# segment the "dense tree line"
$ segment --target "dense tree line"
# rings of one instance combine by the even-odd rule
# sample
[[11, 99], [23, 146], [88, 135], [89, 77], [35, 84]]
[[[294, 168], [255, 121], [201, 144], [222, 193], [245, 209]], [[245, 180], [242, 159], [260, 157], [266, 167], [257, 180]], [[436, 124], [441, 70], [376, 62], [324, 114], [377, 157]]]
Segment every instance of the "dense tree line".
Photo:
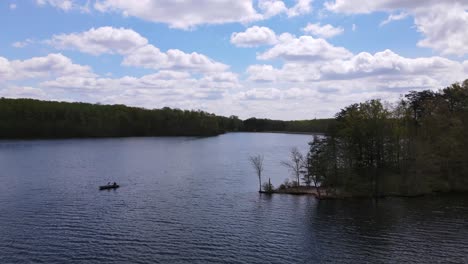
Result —
[[0, 98], [0, 138], [55, 138], [78, 137], [111, 137], [134, 136], [203, 136], [216, 135], [228, 131], [238, 131], [242, 126], [242, 121], [235, 116], [227, 117], [218, 116], [201, 111], [186, 111], [168, 108], [150, 110], [141, 108], [129, 107], [122, 105], [107, 105], [44, 101], [29, 99], [12, 99]]
[[323, 133], [327, 132], [330, 126], [334, 123], [334, 119], [325, 119], [303, 120], [288, 121], [276, 120], [264, 119], [250, 118], [243, 121], [243, 131], [254, 132], [293, 132], [308, 133], [312, 132], [319, 133]]
[[397, 105], [384, 105], [379, 99], [351, 105], [341, 110], [336, 116], [336, 122], [330, 127], [326, 136], [316, 136], [310, 144], [310, 150], [306, 159], [306, 168], [304, 178], [318, 181], [329, 189], [355, 195], [369, 195], [376, 196], [396, 194], [401, 195], [414, 195], [434, 192], [461, 191], [468, 191], [468, 79], [461, 83], [456, 83], [446, 88], [436, 92], [430, 90], [409, 92]]
[[137, 136], [204, 136], [217, 135], [225, 132], [240, 131], [281, 131], [304, 132], [326, 132], [329, 120], [289, 121], [280, 121], [254, 118], [243, 121], [236, 116], [224, 117], [201, 111], [194, 111], [166, 108], [152, 110], [122, 105], [102, 105], [98, 104], [45, 101], [30, 99], [14, 99], [0, 98], [0, 138], [57, 138], [80, 137], [114, 137]]

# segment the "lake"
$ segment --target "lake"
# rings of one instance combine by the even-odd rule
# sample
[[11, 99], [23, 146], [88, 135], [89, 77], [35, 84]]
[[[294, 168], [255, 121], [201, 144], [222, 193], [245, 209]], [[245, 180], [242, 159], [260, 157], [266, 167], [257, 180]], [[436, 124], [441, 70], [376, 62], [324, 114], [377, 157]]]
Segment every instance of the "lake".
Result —
[[[248, 160], [249, 155], [263, 154], [265, 158], [264, 180], [270, 179], [276, 187], [290, 174], [279, 162], [288, 159], [290, 148], [296, 146], [305, 153], [312, 137], [308, 135], [261, 133], [230, 133], [216, 137], [200, 138], [134, 138], [0, 141], [0, 263], [328, 263], [332, 262], [347, 263], [468, 263], [468, 197], [460, 195], [431, 196], [407, 199], [389, 198], [376, 201], [364, 199], [318, 201], [311, 196], [267, 195], [258, 193], [258, 180]], [[119, 182], [121, 189], [100, 192], [97, 187], [110, 181]]]

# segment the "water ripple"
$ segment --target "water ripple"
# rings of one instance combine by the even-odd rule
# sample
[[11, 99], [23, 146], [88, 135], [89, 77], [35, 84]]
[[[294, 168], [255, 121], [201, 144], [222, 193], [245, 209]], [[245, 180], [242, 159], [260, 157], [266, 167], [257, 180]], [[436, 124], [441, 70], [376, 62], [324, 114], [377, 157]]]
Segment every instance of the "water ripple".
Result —
[[[276, 185], [287, 177], [288, 171], [279, 165], [292, 146], [307, 148], [308, 135], [252, 134], [238, 133], [196, 140], [164, 138], [0, 142], [0, 241], [0, 263], [285, 263], [468, 263], [468, 200], [466, 196], [425, 197], [410, 199], [390, 198], [377, 203], [367, 200], [325, 201], [318, 202], [312, 197], [258, 195], [257, 182], [246, 157], [251, 154], [264, 153], [267, 166], [265, 173]], [[97, 185], [114, 180], [122, 184], [122, 188], [114, 191], [97, 191]]]

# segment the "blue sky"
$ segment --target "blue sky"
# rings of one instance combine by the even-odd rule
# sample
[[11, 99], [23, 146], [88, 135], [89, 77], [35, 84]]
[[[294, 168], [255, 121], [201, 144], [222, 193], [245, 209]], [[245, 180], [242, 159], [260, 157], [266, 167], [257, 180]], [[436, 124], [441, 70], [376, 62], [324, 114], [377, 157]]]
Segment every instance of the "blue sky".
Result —
[[112, 0], [5, 0], [0, 3], [0, 96], [15, 98], [27, 97], [48, 100], [97, 102], [111, 104], [117, 103], [151, 108], [172, 107], [187, 109], [199, 109], [224, 115], [237, 115], [244, 119], [252, 116], [291, 120], [332, 116], [346, 105], [374, 98], [394, 102], [408, 90], [437, 89], [468, 78], [468, 2], [463, 0], [444, 1], [426, 0], [402, 1], [398, 0], [364, 1], [338, 0], [315, 1], [307, 0], [208, 0], [188, 1], [150, 0], [134, 1]]

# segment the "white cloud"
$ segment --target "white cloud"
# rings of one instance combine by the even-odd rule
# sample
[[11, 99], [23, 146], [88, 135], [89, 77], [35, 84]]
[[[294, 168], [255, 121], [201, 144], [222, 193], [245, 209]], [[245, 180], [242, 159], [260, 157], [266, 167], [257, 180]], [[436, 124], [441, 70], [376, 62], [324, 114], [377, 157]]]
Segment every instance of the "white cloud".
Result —
[[244, 32], [238, 32], [232, 33], [231, 38], [231, 43], [237, 46], [242, 47], [254, 47], [262, 45], [271, 45], [276, 43], [277, 39], [276, 35], [274, 31], [267, 27], [262, 27], [254, 26], [249, 28]]
[[227, 65], [217, 62], [202, 54], [194, 52], [190, 53], [186, 53], [177, 49], [171, 49], [166, 52], [162, 52], [156, 47], [148, 43], [147, 39], [143, 37], [138, 33], [130, 29], [107, 27], [102, 27], [98, 28], [93, 28], [85, 32], [68, 34], [55, 35], [48, 43], [58, 49], [75, 49], [85, 53], [96, 55], [107, 53], [110, 54], [119, 54], [124, 56], [122, 64], [126, 66], [131, 66], [155, 69], [159, 69], [188, 70], [200, 72], [223, 71], [227, 69]]
[[303, 82], [333, 80], [349, 80], [372, 77], [375, 78], [407, 78], [410, 76], [426, 76], [444, 82], [453, 82], [463, 78], [464, 74], [468, 73], [463, 64], [455, 61], [440, 57], [418, 58], [405, 58], [389, 50], [372, 54], [365, 52], [355, 55], [348, 59], [339, 59], [316, 63], [311, 61], [309, 64], [291, 62], [285, 63], [281, 69], [276, 69], [269, 65], [253, 65], [249, 67], [247, 71], [250, 80], [259, 81], [274, 81]]
[[272, 101], [273, 100], [277, 101], [282, 98], [281, 97], [282, 93], [281, 90], [275, 88], [271, 88], [261, 89], [255, 88], [244, 92], [240, 92], [240, 93], [236, 95], [237, 99], [242, 100], [257, 100], [255, 101], [262, 100], [268, 100]]
[[0, 89], [0, 97], [13, 98], [25, 98], [42, 99], [46, 98], [46, 94], [42, 89], [26, 86], [11, 86], [6, 88]]
[[356, 24], [352, 24], [352, 31], [356, 31], [357, 27]]
[[0, 82], [4, 81], [8, 79], [11, 79], [14, 74], [14, 71], [9, 60], [5, 58], [1, 57], [0, 58]]
[[224, 71], [229, 68], [227, 65], [217, 62], [202, 54], [196, 53], [197, 52], [187, 53], [183, 52], [177, 49], [171, 49], [164, 53], [154, 46], [152, 45], [146, 45], [125, 56], [122, 64], [126, 66], [132, 66], [153, 69], [163, 69], [184, 70], [188, 70], [198, 72], [215, 72]]
[[283, 1], [277, 0], [259, 0], [258, 2], [258, 6], [262, 12], [263, 16], [266, 18], [268, 18], [288, 11], [288, 9], [284, 3]]
[[64, 11], [68, 11], [72, 9], [74, 7], [73, 0], [36, 0], [36, 3], [41, 6], [47, 5], [47, 4], [62, 10]]
[[17, 7], [18, 6], [14, 3], [11, 3], [9, 6], [10, 10], [15, 10]]
[[23, 41], [20, 41], [12, 43], [12, 46], [16, 48], [23, 48], [35, 42], [31, 39], [27, 39]]
[[278, 0], [258, 0], [258, 6], [262, 12], [263, 18], [266, 19], [271, 17], [277, 15], [284, 13], [289, 17], [293, 17], [309, 13], [312, 11], [311, 3], [312, 5], [312, 0], [296, 0], [296, 2], [293, 6], [289, 8], [285, 5], [284, 1]]
[[[266, 19], [279, 14], [285, 14], [289, 17], [294, 17], [312, 12], [312, 0], [296, 0], [292, 6], [288, 8], [282, 0], [237, 0], [207, 0], [191, 1], [183, 0], [179, 1], [159, 0], [143, 0], [135, 1], [113, 0], [95, 0], [93, 7], [95, 11], [106, 13], [113, 12], [122, 14], [125, 17], [136, 17], [148, 21], [168, 24], [170, 28], [186, 29], [192, 29], [200, 25], [210, 24], [243, 23], [243, 24]], [[85, 2], [76, 0], [35, 0], [39, 6], [49, 5], [65, 11], [75, 9], [85, 13], [91, 13], [90, 0]], [[254, 2], [257, 2], [258, 12], [254, 6]]]
[[[272, 118], [289, 119], [293, 116], [295, 118], [330, 117], [341, 108], [347, 105], [371, 99], [382, 99], [386, 101], [394, 102], [403, 94], [411, 90], [431, 89], [436, 90], [449, 85], [454, 82], [464, 80], [468, 74], [468, 60], [462, 63], [441, 57], [411, 58], [403, 57], [389, 50], [385, 50], [374, 54], [360, 53], [349, 58], [307, 63], [301, 62], [288, 61], [278, 69], [270, 65], [251, 65], [247, 70], [248, 78], [244, 86], [252, 88], [241, 92], [237, 95], [238, 103], [244, 106], [243, 112], [247, 112], [257, 116], [266, 116]], [[273, 99], [275, 104], [268, 103], [268, 99]]]
[[297, 0], [297, 3], [291, 8], [287, 10], [287, 15], [290, 17], [292, 17], [300, 15], [309, 13], [312, 9], [311, 4], [312, 4], [312, 0]]
[[413, 75], [432, 76], [443, 79], [450, 76], [451, 78], [462, 77], [463, 70], [461, 64], [455, 61], [440, 57], [418, 58], [405, 58], [389, 50], [386, 50], [382, 52], [378, 52], [373, 55], [366, 52], [359, 53], [348, 60], [340, 61], [332, 61], [321, 66], [322, 77], [329, 79], [348, 79], [361, 78], [371, 76], [392, 76], [392, 78], [398, 75], [402, 75], [402, 77], [407, 77]]
[[287, 61], [301, 61], [306, 62], [326, 60], [341, 59], [350, 57], [352, 55], [349, 51], [342, 47], [335, 47], [323, 39], [317, 39], [310, 36], [302, 36], [298, 38], [291, 37], [285, 38], [280, 38], [280, 42], [270, 49], [258, 55], [257, 58], [262, 60], [266, 60], [278, 58], [281, 58]]
[[399, 0], [382, 0], [378, 1], [370, 0], [361, 0], [359, 5], [352, 1], [346, 0], [330, 0], [324, 4], [325, 8], [334, 12], [340, 13], [351, 14], [367, 14], [378, 11], [387, 11], [385, 12], [394, 11], [400, 9], [411, 10], [424, 9], [431, 8], [439, 4], [443, 4], [447, 6], [457, 4], [465, 5], [467, 4], [465, 0], [452, 0], [448, 1], [432, 0], [415, 0], [411, 1]]
[[437, 0], [418, 0], [412, 1], [390, 0], [375, 1], [371, 0], [365, 0], [357, 4], [351, 1], [344, 0], [326, 1], [325, 6], [328, 10], [339, 13], [352, 14], [366, 14], [381, 11], [390, 13], [397, 12], [405, 12], [414, 17], [414, 22], [418, 31], [422, 33], [424, 37], [418, 44], [419, 46], [431, 48], [445, 55], [457, 55], [462, 56], [468, 53], [468, 13], [468, 1], [464, 0], [441, 1]]
[[51, 80], [44, 81], [39, 84], [40, 87], [47, 88], [73, 89], [84, 90], [93, 90], [97, 92], [107, 92], [105, 91], [117, 92], [130, 89], [146, 89], [163, 91], [167, 92], [174, 91], [182, 92], [187, 89], [222, 89], [222, 90], [234, 88], [239, 86], [239, 81], [237, 75], [231, 72], [223, 72], [196, 77], [186, 72], [180, 71], [171, 71], [163, 70], [158, 72], [146, 75], [140, 77], [126, 76], [118, 78], [105, 78], [94, 76], [64, 76]]
[[446, 55], [458, 55], [460, 56], [468, 54], [468, 1], [464, 4], [440, 5], [427, 10], [424, 9], [415, 11], [415, 23], [418, 30], [426, 37], [417, 43], [419, 46], [431, 48]]
[[254, 9], [252, 0], [211, 0], [189, 1], [146, 0], [134, 1], [110, 0], [102, 0], [96, 2], [94, 6], [96, 10], [103, 12], [116, 12], [121, 13], [125, 16], [134, 16], [148, 21], [165, 23], [174, 28], [189, 29], [202, 24], [218, 24], [236, 22], [248, 22], [258, 20], [263, 17]]
[[44, 57], [35, 57], [25, 60], [16, 60], [10, 61], [5, 58], [0, 57], [0, 78], [6, 80], [15, 80], [33, 78], [41, 78], [72, 75], [77, 76], [94, 76], [90, 67], [75, 64], [67, 57], [59, 53], [57, 54], [49, 54]]
[[322, 38], [331, 38], [338, 35], [342, 34], [345, 30], [341, 27], [335, 27], [329, 24], [323, 25], [322, 27], [320, 23], [314, 23], [316, 24], [309, 23], [304, 29], [303, 27], [303, 31]]
[[94, 55], [99, 55], [105, 53], [111, 53], [127, 54], [140, 47], [145, 46], [149, 41], [136, 32], [130, 29], [107, 27], [93, 28], [89, 30], [81, 33], [77, 33], [54, 35], [48, 43], [58, 49], [75, 49], [85, 53], [88, 53]]
[[111, 78], [76, 76], [66, 76], [55, 79], [42, 82], [39, 85], [42, 89], [52, 91], [51, 96], [57, 96], [56, 93], [67, 91], [67, 94], [72, 95], [79, 96], [86, 99], [86, 101], [108, 103], [123, 103], [136, 106], [153, 108], [166, 106], [187, 109], [199, 109], [206, 101], [221, 100], [231, 90], [240, 87], [240, 85], [236, 74], [229, 72], [224, 72], [195, 77], [186, 72], [174, 71], [161, 71], [156, 73], [145, 75], [140, 77], [126, 76], [119, 78]]
[[380, 26], [383, 26], [394, 21], [396, 21], [404, 19], [408, 16], [408, 14], [404, 12], [402, 12], [398, 14], [390, 14], [388, 18], [380, 23]]
[[277, 76], [280, 71], [280, 70], [275, 69], [272, 65], [252, 65], [247, 68], [247, 71], [246, 71], [249, 76], [248, 80], [252, 81], [259, 82], [271, 82], [275, 81]]

